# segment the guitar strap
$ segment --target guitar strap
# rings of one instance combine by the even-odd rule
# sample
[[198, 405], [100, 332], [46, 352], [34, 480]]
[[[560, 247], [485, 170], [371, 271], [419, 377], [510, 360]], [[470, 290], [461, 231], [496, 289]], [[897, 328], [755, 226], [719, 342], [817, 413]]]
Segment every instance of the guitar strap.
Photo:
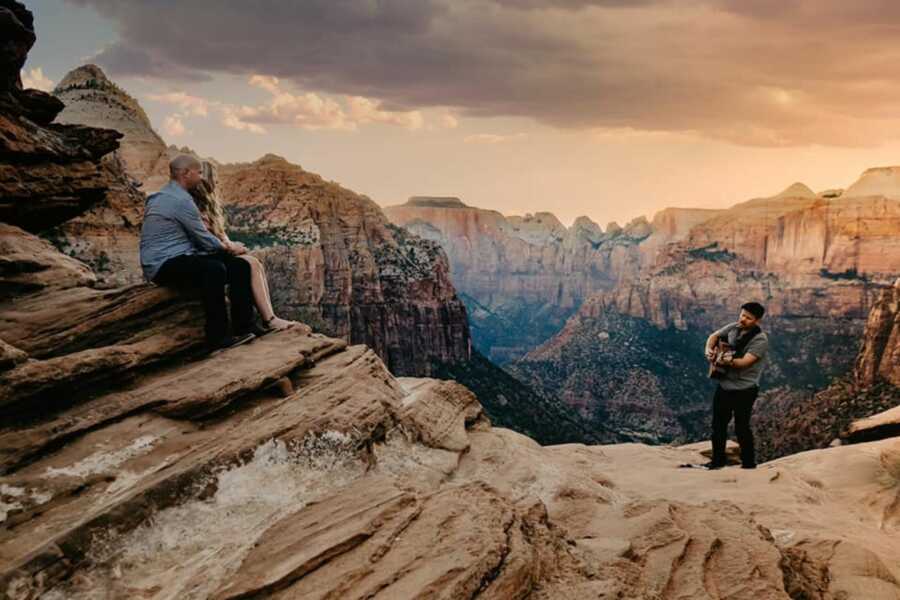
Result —
[[734, 358], [741, 358], [743, 357], [750, 342], [757, 334], [761, 333], [761, 328], [758, 326], [753, 326], [743, 337], [739, 337], [734, 347]]

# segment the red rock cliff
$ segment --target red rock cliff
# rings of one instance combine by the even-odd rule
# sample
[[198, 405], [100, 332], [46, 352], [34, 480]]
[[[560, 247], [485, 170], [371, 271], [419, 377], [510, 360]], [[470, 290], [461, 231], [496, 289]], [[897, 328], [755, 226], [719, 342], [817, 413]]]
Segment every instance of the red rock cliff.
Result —
[[447, 260], [439, 246], [390, 225], [374, 202], [271, 154], [254, 163], [225, 166], [221, 172], [221, 185], [230, 230], [235, 237], [261, 249], [259, 254], [265, 261], [273, 288], [273, 302], [279, 311], [300, 318], [330, 335], [371, 346], [396, 374], [429, 375], [433, 359], [451, 363], [469, 360], [470, 348], [466, 312], [449, 278]]

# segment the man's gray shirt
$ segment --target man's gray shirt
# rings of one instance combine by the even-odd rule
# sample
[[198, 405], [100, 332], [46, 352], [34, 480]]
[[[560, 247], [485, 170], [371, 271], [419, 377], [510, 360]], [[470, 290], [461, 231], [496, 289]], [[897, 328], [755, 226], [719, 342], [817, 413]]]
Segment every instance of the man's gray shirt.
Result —
[[[759, 359], [750, 366], [741, 370], [729, 366], [724, 377], [718, 380], [722, 388], [726, 390], [734, 390], [747, 389], [759, 385], [760, 379], [768, 352], [768, 339], [765, 332], [760, 332], [750, 341], [745, 350], [745, 354], [752, 354]], [[741, 331], [737, 322], [726, 325], [714, 333], [719, 337], [732, 346], [736, 346]]]
[[168, 260], [177, 256], [195, 254], [216, 252], [224, 249], [222, 242], [208, 231], [190, 194], [175, 181], [171, 181], [158, 192], [150, 195], [146, 201], [140, 241], [140, 259], [145, 279], [151, 281], [155, 278], [161, 266]]

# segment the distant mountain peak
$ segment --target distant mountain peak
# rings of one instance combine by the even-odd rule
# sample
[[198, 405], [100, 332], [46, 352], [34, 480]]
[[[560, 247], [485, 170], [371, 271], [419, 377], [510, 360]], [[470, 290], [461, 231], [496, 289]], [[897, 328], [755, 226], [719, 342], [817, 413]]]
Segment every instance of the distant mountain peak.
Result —
[[773, 197], [774, 198], [815, 198], [816, 196], [815, 192], [802, 182], [795, 182]]
[[457, 197], [443, 196], [411, 196], [406, 204], [408, 206], [442, 208], [466, 208], [469, 207]]
[[272, 153], [267, 153], [255, 161], [255, 164], [261, 164], [284, 163], [290, 163], [287, 159], [279, 155]]
[[67, 73], [55, 88], [53, 93], [57, 94], [65, 90], [73, 87], [85, 85], [92, 81], [101, 84], [112, 84], [101, 68], [94, 64], [87, 64], [76, 68]]
[[900, 166], [887, 166], [870, 168], [863, 172], [859, 179], [854, 183], [842, 194], [841, 198], [876, 196], [883, 196], [887, 198], [900, 199]]
[[123, 160], [129, 174], [144, 185], [146, 190], [154, 191], [168, 181], [168, 156], [165, 142], [154, 129], [147, 115], [136, 99], [109, 79], [99, 66], [87, 63], [68, 72], [52, 92], [66, 106], [57, 117], [57, 122], [86, 125], [116, 130], [125, 135], [117, 155]]

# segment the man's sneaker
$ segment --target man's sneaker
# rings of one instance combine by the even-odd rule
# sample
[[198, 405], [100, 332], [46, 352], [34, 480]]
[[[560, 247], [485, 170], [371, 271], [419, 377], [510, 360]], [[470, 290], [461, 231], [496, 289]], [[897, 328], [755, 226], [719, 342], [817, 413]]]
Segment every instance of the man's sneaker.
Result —
[[726, 466], [724, 463], [720, 463], [708, 462], [703, 465], [703, 467], [709, 470], [715, 470], [720, 469]]
[[252, 333], [245, 333], [247, 334], [232, 336], [227, 336], [215, 344], [210, 345], [212, 351], [215, 352], [242, 345], [251, 341], [257, 337]]

